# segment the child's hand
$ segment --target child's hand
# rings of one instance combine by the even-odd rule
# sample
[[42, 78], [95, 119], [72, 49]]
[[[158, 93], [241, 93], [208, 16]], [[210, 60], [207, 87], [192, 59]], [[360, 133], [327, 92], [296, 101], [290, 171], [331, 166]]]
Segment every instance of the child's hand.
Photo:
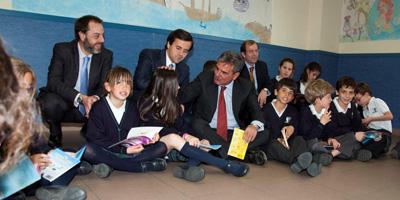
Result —
[[294, 127], [291, 125], [289, 126], [287, 126], [283, 127], [281, 131], [283, 131], [285, 134], [287, 139], [288, 139], [293, 135], [294, 131]]
[[46, 154], [41, 153], [39, 154], [34, 154], [30, 156], [30, 158], [34, 165], [36, 165], [41, 169], [43, 169], [50, 165], [51, 163], [49, 156]]
[[[206, 145], [210, 145], [210, 142], [208, 140], [204, 139], [203, 138], [200, 142], [200, 144]], [[205, 148], [201, 148], [202, 150], [207, 152], [211, 150], [212, 149]]]
[[372, 121], [370, 117], [369, 117], [362, 119], [362, 123], [364, 126], [368, 126], [368, 124]]
[[187, 143], [188, 141], [190, 145], [195, 147], [198, 148], [200, 147], [200, 141], [197, 137], [191, 136], [190, 137], [187, 141]]
[[159, 140], [160, 138], [159, 133], [156, 133], [153, 137], [149, 144], [153, 144]]
[[335, 139], [333, 138], [329, 140], [328, 139], [328, 144], [332, 145], [335, 151], [336, 150], [339, 148], [340, 148], [341, 144]]
[[320, 123], [324, 125], [325, 125], [329, 122], [331, 121], [331, 111], [325, 111], [325, 113], [321, 116]]
[[139, 153], [144, 150], [144, 147], [141, 145], [135, 145], [128, 147], [126, 151], [127, 151], [127, 154], [132, 154]]

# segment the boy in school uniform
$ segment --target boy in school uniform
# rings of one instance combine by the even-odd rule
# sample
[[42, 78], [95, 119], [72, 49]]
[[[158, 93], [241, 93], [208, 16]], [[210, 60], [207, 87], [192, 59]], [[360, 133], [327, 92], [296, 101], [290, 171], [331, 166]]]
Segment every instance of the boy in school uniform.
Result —
[[324, 147], [327, 144], [321, 141], [324, 137], [324, 131], [326, 127], [331, 120], [331, 112], [328, 110], [332, 101], [331, 94], [333, 91], [333, 87], [327, 82], [321, 79], [317, 79], [309, 83], [305, 90], [305, 98], [310, 105], [301, 107], [300, 114], [299, 135], [302, 135], [306, 141], [310, 151], [313, 153], [313, 160], [317, 163], [319, 163], [325, 166], [329, 165], [332, 161], [333, 158], [331, 153], [328, 149]]
[[297, 136], [298, 116], [298, 112], [296, 108], [291, 105], [288, 105], [294, 98], [295, 91], [297, 90], [295, 81], [289, 78], [283, 78], [278, 82], [274, 91], [276, 98], [266, 105], [264, 112], [264, 117], [269, 127], [271, 133], [271, 137], [268, 145], [262, 147], [269, 158], [285, 163], [290, 164], [290, 168], [294, 173], [299, 173], [305, 169], [309, 175], [313, 177], [319, 175], [321, 171], [321, 165], [314, 162], [312, 162], [313, 158], [311, 153], [308, 150], [306, 143], [302, 136]]
[[362, 147], [362, 143], [365, 138], [366, 133], [362, 130], [361, 117], [353, 100], [355, 93], [356, 83], [354, 79], [348, 76], [342, 76], [336, 83], [336, 96], [330, 106], [331, 114], [331, 121], [329, 126], [327, 127], [325, 136], [328, 142], [333, 148], [332, 155], [342, 159], [350, 159], [355, 158], [360, 161], [367, 161], [371, 159], [372, 155], [371, 151]]
[[381, 133], [381, 140], [377, 141], [373, 141], [371, 140], [364, 145], [364, 148], [369, 149], [372, 153], [374, 158], [388, 151], [391, 143], [392, 125], [391, 120], [394, 118], [386, 103], [381, 99], [372, 96], [372, 92], [368, 84], [360, 82], [357, 86], [355, 92], [355, 100], [358, 105], [362, 106], [364, 119], [362, 119], [362, 125], [366, 126], [367, 130], [373, 130], [377, 131]]
[[164, 143], [156, 142], [159, 138], [158, 133], [148, 145], [136, 145], [128, 147], [118, 146], [108, 147], [122, 140], [126, 139], [128, 133], [131, 128], [139, 126], [139, 116], [136, 104], [132, 101], [127, 99], [131, 93], [132, 89], [132, 75], [126, 68], [120, 67], [114, 67], [108, 74], [104, 86], [109, 95], [102, 97], [99, 101], [94, 104], [89, 115], [87, 133], [86, 137], [87, 141], [87, 148], [84, 155], [84, 159], [92, 164], [96, 164], [93, 168], [94, 172], [101, 178], [105, 178], [109, 176], [113, 169], [124, 171], [133, 172], [160, 171], [166, 168], [166, 162], [163, 158], [168, 150]]

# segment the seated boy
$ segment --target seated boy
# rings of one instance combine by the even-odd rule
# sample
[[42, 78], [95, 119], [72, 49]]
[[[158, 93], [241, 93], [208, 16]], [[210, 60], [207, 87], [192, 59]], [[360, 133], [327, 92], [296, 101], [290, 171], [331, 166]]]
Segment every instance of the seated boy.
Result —
[[352, 102], [355, 95], [355, 91], [356, 83], [354, 79], [348, 76], [343, 76], [336, 83], [336, 96], [330, 106], [331, 114], [331, 124], [327, 127], [325, 136], [328, 142], [333, 148], [332, 155], [342, 159], [350, 159], [355, 158], [361, 161], [367, 161], [371, 159], [372, 155], [369, 150], [361, 148], [361, 144], [365, 138], [365, 132], [362, 131], [361, 121], [361, 117], [354, 103]]
[[287, 105], [294, 99], [294, 94], [296, 90], [296, 82], [289, 78], [283, 78], [277, 83], [275, 91], [274, 91], [276, 98], [266, 105], [264, 111], [264, 117], [271, 133], [271, 137], [268, 145], [261, 148], [268, 154], [266, 155], [270, 158], [285, 163], [290, 164], [290, 169], [297, 174], [304, 170], [306, 170], [309, 175], [313, 177], [320, 174], [321, 166], [312, 161], [312, 154], [308, 150], [307, 145], [303, 137], [296, 135], [298, 120], [298, 112], [296, 108], [291, 105]]
[[362, 119], [362, 124], [366, 126], [368, 130], [374, 130], [382, 133], [382, 139], [378, 142], [371, 141], [365, 144], [364, 148], [368, 149], [373, 153], [373, 157], [377, 157], [383, 153], [387, 152], [390, 146], [391, 142], [392, 125], [391, 122], [393, 116], [389, 109], [387, 105], [382, 99], [376, 98], [372, 96], [372, 92], [368, 84], [360, 82], [357, 86], [355, 92], [356, 93], [355, 98], [357, 104], [363, 107], [363, 113], [364, 119]]
[[331, 112], [328, 110], [332, 101], [331, 94], [333, 91], [333, 87], [327, 82], [321, 79], [317, 79], [308, 84], [305, 91], [305, 98], [310, 105], [301, 107], [300, 114], [299, 135], [302, 135], [304, 139], [305, 139], [310, 150], [314, 155], [314, 161], [323, 165], [326, 166], [330, 164], [332, 160], [332, 155], [328, 149], [324, 148], [324, 143], [320, 141], [324, 138], [324, 131], [327, 125], [331, 120]]

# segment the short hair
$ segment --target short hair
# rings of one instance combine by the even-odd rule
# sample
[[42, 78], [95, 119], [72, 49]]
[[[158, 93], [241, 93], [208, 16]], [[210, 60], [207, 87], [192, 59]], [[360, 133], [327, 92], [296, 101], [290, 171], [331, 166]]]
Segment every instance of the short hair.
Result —
[[286, 87], [295, 92], [297, 91], [297, 85], [295, 81], [293, 79], [289, 78], [284, 78], [280, 80], [277, 85], [276, 88], [277, 91], [283, 87]]
[[317, 79], [308, 84], [308, 85], [305, 90], [305, 99], [306, 99], [308, 103], [313, 104], [317, 98], [322, 98], [326, 95], [328, 94], [332, 94], [334, 90], [333, 86], [328, 82], [322, 79]]
[[217, 60], [217, 62], [223, 62], [231, 64], [234, 66], [234, 72], [239, 72], [242, 70], [244, 63], [243, 58], [238, 54], [232, 51], [226, 51], [222, 53]]
[[215, 69], [217, 62], [218, 61], [213, 60], [209, 60], [205, 62], [203, 66], [203, 71], [211, 71]]
[[356, 86], [356, 82], [352, 77], [348, 76], [345, 76], [341, 77], [341, 78], [337, 80], [336, 85], [336, 90], [339, 91], [340, 89], [340, 88], [344, 87], [348, 88], [346, 87], [350, 87], [354, 89], [355, 89], [357, 85]]
[[131, 74], [129, 70], [122, 66], [117, 65], [108, 72], [106, 78], [105, 82], [107, 82], [112, 86], [118, 82], [119, 81], [124, 81], [128, 83], [131, 87], [131, 91], [133, 88], [133, 79]]
[[[301, 77], [300, 81], [304, 83], [308, 81], [308, 77], [307, 70], [311, 72], [312, 71], [319, 71], [321, 76], [322, 70], [322, 69], [321, 65], [317, 62], [310, 62], [304, 69], [302, 75], [301, 73]], [[318, 75], [317, 80], [319, 77]]]
[[75, 21], [75, 38], [78, 42], [80, 38], [79, 36], [79, 32], [81, 32], [86, 33], [89, 29], [89, 22], [94, 21], [94, 22], [102, 24], [103, 22], [99, 17], [91, 15], [86, 15], [79, 18]]
[[194, 42], [191, 34], [188, 32], [182, 29], [177, 29], [173, 31], [168, 35], [166, 44], [165, 45], [165, 49], [167, 49], [167, 44], [172, 45], [174, 43], [175, 39], [179, 39], [185, 41], [191, 42], [191, 46], [189, 50], [190, 51], [191, 51], [194, 45]]
[[14, 57], [11, 57], [11, 63], [13, 67], [14, 71], [15, 74], [19, 82], [20, 81], [21, 81], [25, 75], [25, 74], [30, 73], [31, 73], [33, 80], [31, 91], [29, 91], [32, 98], [33, 98], [36, 90], [36, 86], [37, 82], [36, 80], [36, 76], [33, 70], [30, 65], [29, 65], [22, 60]]
[[355, 93], [358, 94], [358, 93], [362, 95], [365, 95], [365, 93], [369, 93], [370, 96], [374, 95], [372, 93], [372, 91], [370, 87], [367, 83], [363, 82], [359, 82], [361, 83], [358, 83], [355, 89]]
[[246, 52], [246, 46], [249, 45], [250, 46], [251, 45], [258, 44], [253, 40], [246, 40], [241, 44], [240, 51], [241, 52]]

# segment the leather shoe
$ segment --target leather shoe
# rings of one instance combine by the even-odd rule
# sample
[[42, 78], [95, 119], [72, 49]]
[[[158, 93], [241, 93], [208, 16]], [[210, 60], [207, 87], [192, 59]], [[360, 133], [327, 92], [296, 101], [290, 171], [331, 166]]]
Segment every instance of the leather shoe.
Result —
[[267, 157], [264, 151], [260, 150], [255, 150], [248, 153], [248, 161], [251, 163], [258, 165], [264, 165], [267, 160]]
[[142, 170], [143, 172], [152, 171], [162, 171], [166, 169], [167, 165], [167, 163], [165, 159], [159, 158], [157, 158], [151, 161], [142, 162], [141, 164]]
[[226, 173], [230, 173], [234, 175], [235, 176], [240, 177], [244, 176], [248, 173], [249, 169], [249, 167], [245, 164], [238, 162], [228, 161], [228, 162], [224, 170]]
[[110, 175], [113, 170], [113, 168], [112, 168], [106, 164], [102, 163], [98, 164], [93, 166], [93, 170], [96, 175], [101, 178], [106, 178]]
[[81, 161], [79, 168], [77, 170], [77, 175], [86, 175], [90, 173], [91, 173], [91, 172], [93, 169], [92, 165], [89, 163], [85, 161]]
[[82, 189], [78, 187], [74, 186], [63, 186], [53, 185], [55, 186], [50, 186], [42, 187], [36, 190], [36, 192], [35, 197], [39, 200], [82, 200], [86, 199], [86, 192]]
[[205, 178], [205, 172], [203, 168], [197, 166], [193, 166], [181, 165], [183, 166], [178, 166], [178, 167], [174, 169], [173, 174], [175, 177], [184, 179], [191, 182], [198, 182]]

